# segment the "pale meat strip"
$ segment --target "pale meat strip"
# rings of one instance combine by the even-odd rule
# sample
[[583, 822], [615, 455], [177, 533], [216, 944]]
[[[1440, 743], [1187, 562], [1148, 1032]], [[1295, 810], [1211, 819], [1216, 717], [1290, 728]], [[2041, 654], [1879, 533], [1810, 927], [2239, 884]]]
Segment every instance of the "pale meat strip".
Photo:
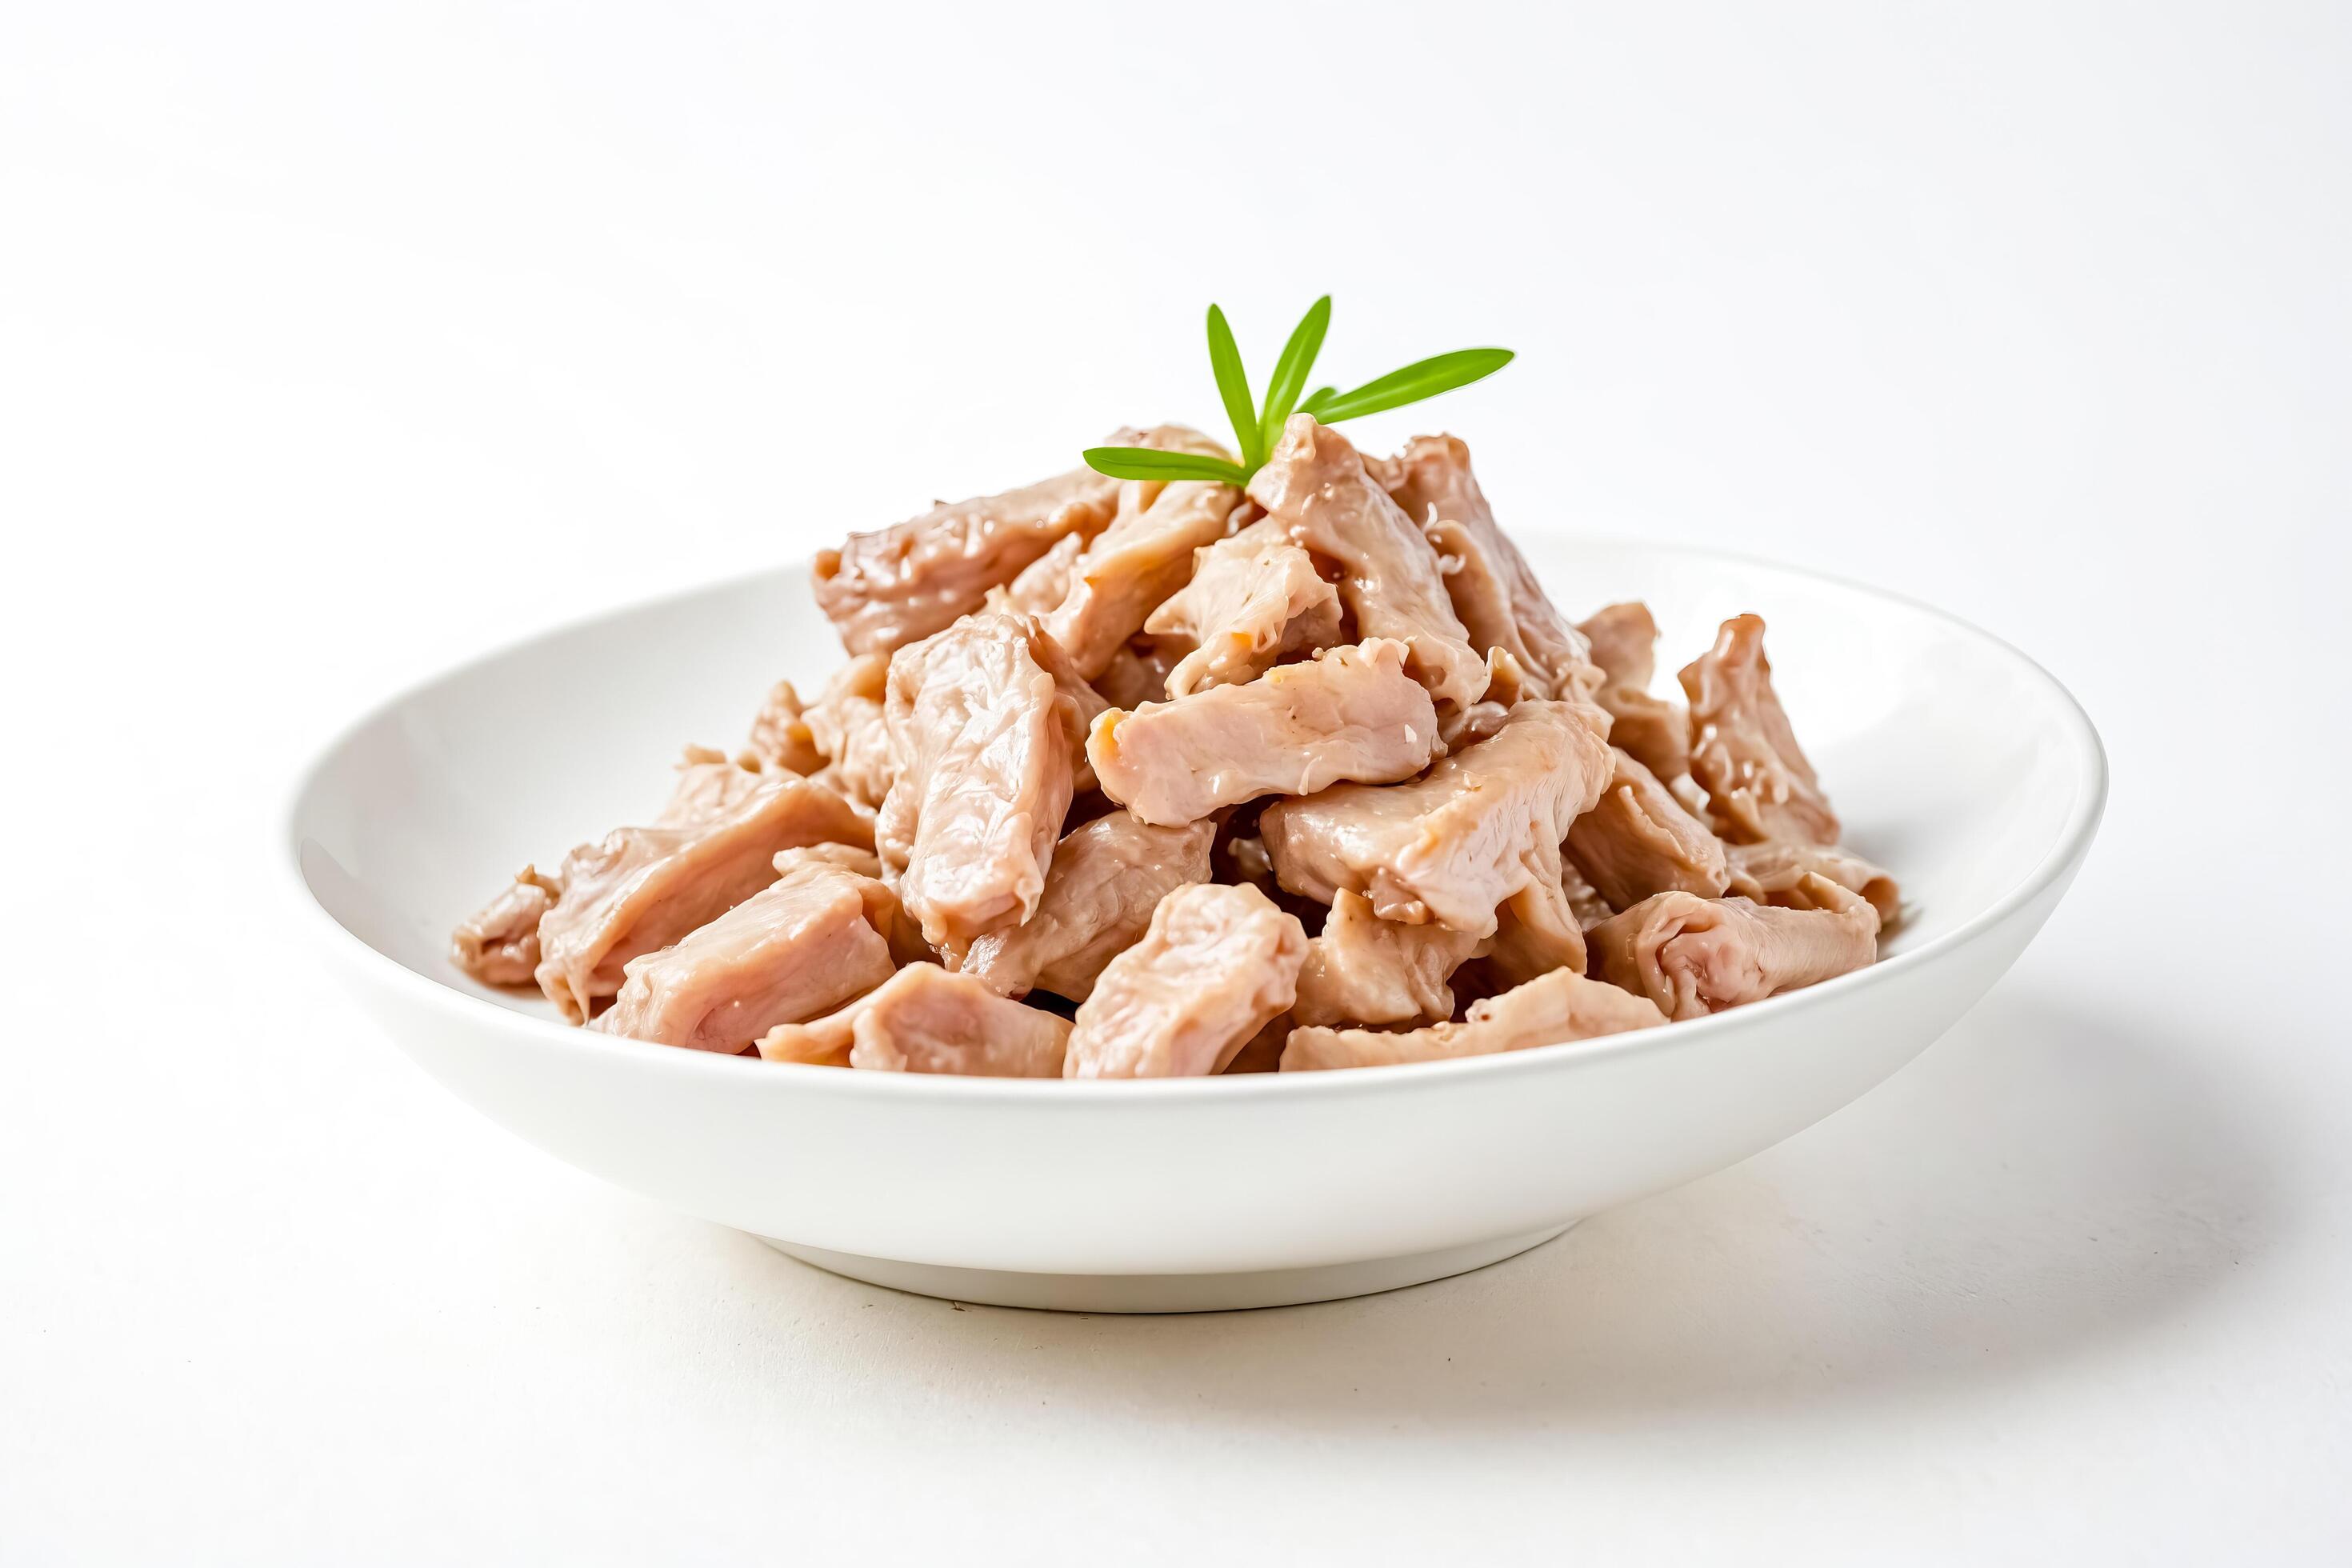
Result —
[[878, 881], [824, 858], [798, 859], [777, 881], [668, 947], [631, 960], [613, 1005], [589, 1026], [604, 1032], [669, 1046], [732, 1054], [740, 1052], [775, 1026], [816, 1016], [885, 982], [894, 971], [887, 928], [895, 901]]
[[1653, 695], [1648, 689], [1654, 673], [1657, 627], [1645, 604], [1634, 601], [1611, 605], [1579, 625], [1603, 679], [1594, 699], [1612, 717], [1611, 739], [1669, 785], [1688, 773], [1689, 719], [1682, 706]]
[[1150, 613], [1144, 629], [1168, 645], [1187, 649], [1166, 677], [1163, 695], [1175, 699], [1212, 688], [1254, 679], [1286, 652], [1319, 650], [1338, 642], [1342, 620], [1338, 591], [1319, 575], [1308, 552], [1289, 542], [1284, 526], [1275, 520], [1263, 520], [1201, 551], [1191, 581]]
[[1874, 961], [1879, 918], [1865, 900], [1821, 877], [1807, 874], [1790, 893], [1790, 907], [1763, 906], [1739, 897], [1710, 901], [1686, 893], [1663, 893], [1597, 925], [1589, 934], [1601, 971], [1610, 981], [1649, 998], [1675, 1020], [1688, 1019], [1814, 984], [1865, 966]]
[[1500, 528], [1473, 473], [1467, 446], [1450, 435], [1415, 437], [1389, 469], [1393, 498], [1444, 559], [1453, 563], [1444, 579], [1454, 606], [1475, 649], [1506, 651], [1518, 660], [1538, 696], [1589, 697], [1602, 681], [1583, 634], [1555, 607], [1525, 559]]
[[1773, 840], [1834, 846], [1841, 837], [1840, 824], [1797, 740], [1772, 683], [1764, 647], [1765, 623], [1759, 616], [1744, 615], [1723, 623], [1714, 647], [1681, 671], [1679, 679], [1691, 705], [1691, 774], [1705, 791], [1717, 833], [1731, 843], [1751, 843]]
[[1563, 967], [1584, 973], [1588, 961], [1583, 925], [1567, 890], [1569, 875], [1559, 845], [1538, 838], [1528, 847], [1529, 880], [1497, 909], [1496, 932], [1480, 956], [1486, 973], [1507, 988]]
[[688, 745], [681, 757], [672, 795], [655, 819], [654, 826], [688, 827], [713, 821], [727, 815], [757, 790], [787, 775], [783, 771], [765, 772], [752, 758], [730, 759], [712, 748]]
[[1785, 904], [1806, 875], [1819, 875], [1865, 899], [1879, 915], [1883, 931], [1893, 926], [1900, 917], [1901, 897], [1896, 880], [1889, 871], [1841, 847], [1774, 842], [1730, 847], [1728, 853], [1728, 886], [1731, 892], [1760, 903]]
[[780, 769], [805, 775], [815, 773], [825, 762], [805, 718], [804, 706], [793, 682], [783, 679], [772, 688], [755, 716], [741, 755], [748, 765], [760, 769]]
[[1034, 911], [1074, 787], [1072, 742], [1077, 719], [1071, 700], [1037, 658], [1030, 625], [1003, 614], [983, 614], [899, 651], [891, 660], [886, 712], [897, 777], [876, 821], [876, 844], [886, 864], [899, 872], [899, 894], [931, 946], [959, 955], [986, 931], [1018, 923]]
[[1601, 733], [1606, 718], [1588, 704], [1529, 700], [1515, 707], [1497, 733], [1440, 760], [1417, 780], [1387, 787], [1341, 784], [1303, 799], [1280, 799], [1264, 808], [1258, 829], [1284, 889], [1328, 903], [1340, 889], [1364, 894], [1382, 918], [1414, 923], [1434, 921], [1486, 938], [1496, 931], [1496, 907], [1537, 879], [1536, 846], [1548, 841], [1556, 849], [1575, 817], [1595, 803], [1612, 772], [1612, 753]]
[[1017, 996], [1035, 988], [1083, 1002], [1108, 961], [1140, 939], [1160, 900], [1176, 887], [1208, 880], [1215, 824], [1206, 821], [1176, 827], [1149, 826], [1121, 809], [1084, 824], [1060, 839], [1035, 912], [1019, 926], [984, 935], [973, 942], [961, 967], [1004, 994]]
[[1705, 825], [1691, 815], [1644, 765], [1622, 750], [1614, 750], [1614, 776], [1599, 802], [1572, 824], [1567, 841], [1569, 854], [1590, 883], [1613, 909], [1622, 910], [1663, 891], [1684, 891], [1708, 899], [1723, 895], [1728, 884], [1726, 847]]
[[541, 956], [538, 930], [541, 920], [555, 903], [562, 885], [527, 864], [513, 881], [486, 907], [457, 928], [452, 940], [452, 958], [461, 970], [484, 984], [503, 986], [531, 984]]
[[1524, 1049], [1662, 1026], [1668, 1020], [1652, 1002], [1603, 982], [1589, 980], [1568, 969], [1557, 969], [1500, 994], [1472, 1004], [1462, 1022], [1444, 1022], [1407, 1032], [1303, 1026], [1291, 1031], [1280, 1061], [1283, 1071], [1335, 1069], [1443, 1060]]
[[1361, 638], [1393, 638], [1408, 645], [1412, 671], [1440, 702], [1465, 708], [1479, 699], [1486, 684], [1485, 658], [1474, 649], [1450, 600], [1436, 554], [1413, 521], [1367, 473], [1357, 450], [1338, 434], [1302, 413], [1292, 417], [1274, 452], [1250, 482], [1249, 494], [1288, 531], [1292, 542], [1339, 564], [1343, 574], [1339, 593]]
[[1074, 532], [1064, 537], [1003, 587], [989, 590], [984, 608], [1040, 618], [1061, 604], [1071, 587], [1074, 567], [1090, 542], [1086, 535]]
[[854, 804], [877, 810], [887, 794], [895, 773], [884, 710], [890, 658], [879, 653], [855, 657], [831, 678], [817, 701], [808, 707], [803, 715], [814, 742], [826, 762], [816, 776]]
[[[1068, 534], [1092, 535], [1108, 524], [1115, 514], [1121, 481], [1083, 468], [1003, 494], [944, 504], [883, 531], [852, 534], [840, 548], [819, 552], [812, 579], [815, 596], [851, 654], [887, 653], [946, 628], [962, 616], [983, 606], [990, 589], [1005, 584]], [[1206, 438], [1181, 426], [1159, 426], [1148, 431], [1121, 430], [1108, 444], [1195, 450]]]
[[1410, 925], [1380, 920], [1366, 899], [1344, 889], [1337, 894], [1322, 931], [1308, 942], [1307, 956], [1298, 976], [1292, 1016], [1297, 1025], [1387, 1024], [1445, 1019], [1452, 1016], [1454, 1000], [1446, 981], [1480, 944], [1475, 937], [1438, 925]]
[[567, 857], [560, 878], [562, 892], [539, 924], [541, 956], [534, 974], [542, 989], [573, 1023], [583, 1021], [596, 1002], [618, 991], [627, 960], [670, 945], [774, 881], [774, 857], [784, 849], [827, 841], [870, 847], [870, 828], [840, 796], [816, 784], [786, 774], [755, 791], [722, 816], [696, 826], [624, 827]]
[[1064, 1066], [1065, 1078], [1203, 1077], [1220, 1071], [1267, 1024], [1291, 1006], [1307, 942], [1300, 923], [1253, 888], [1202, 883], [1179, 887], [1160, 900], [1143, 938], [1108, 963], [1076, 1016]]
[[1085, 678], [1099, 677], [1119, 647], [1146, 626], [1147, 618], [1192, 577], [1196, 553], [1223, 537], [1241, 494], [1234, 487], [1206, 481], [1171, 482], [1138, 516], [1119, 519], [1095, 539], [1072, 566], [1066, 595], [1041, 621], [1045, 630]]
[[1399, 641], [1379, 640], [1329, 650], [1312, 661], [1276, 667], [1252, 682], [1212, 689], [1173, 701], [1146, 704], [1129, 714], [1108, 710], [1095, 721], [1087, 750], [1103, 792], [1145, 822], [1175, 826], [1205, 817], [1223, 807], [1269, 794], [1310, 795], [1343, 780], [1381, 784], [1410, 778], [1428, 764], [1437, 742], [1436, 713], [1427, 691], [1405, 672], [1406, 648]]
[[966, 1076], [1059, 1078], [1071, 1025], [1065, 1019], [1006, 998], [973, 976], [949, 973], [934, 963], [919, 963], [901, 969], [877, 988], [824, 1017], [775, 1026], [758, 1041], [759, 1053], [767, 1060], [895, 1071]]

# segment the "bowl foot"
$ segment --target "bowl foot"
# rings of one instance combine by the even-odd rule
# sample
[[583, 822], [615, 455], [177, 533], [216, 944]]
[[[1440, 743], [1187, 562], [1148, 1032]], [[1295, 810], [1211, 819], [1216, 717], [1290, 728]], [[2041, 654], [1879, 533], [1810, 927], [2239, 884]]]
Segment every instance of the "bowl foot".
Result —
[[1053, 1310], [1113, 1313], [1178, 1313], [1286, 1306], [1371, 1294], [1447, 1278], [1497, 1263], [1555, 1238], [1570, 1227], [1563, 1226], [1469, 1245], [1406, 1256], [1302, 1268], [1190, 1275], [1069, 1275], [982, 1269], [908, 1263], [837, 1252], [763, 1237], [758, 1239], [797, 1259], [844, 1277], [905, 1291], [964, 1302]]

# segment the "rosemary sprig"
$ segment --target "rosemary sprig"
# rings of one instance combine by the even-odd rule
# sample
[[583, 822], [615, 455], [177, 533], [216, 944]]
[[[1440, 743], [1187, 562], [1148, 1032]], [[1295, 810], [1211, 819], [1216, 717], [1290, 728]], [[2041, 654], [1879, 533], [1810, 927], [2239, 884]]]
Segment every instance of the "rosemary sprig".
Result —
[[1463, 350], [1423, 360], [1343, 393], [1328, 384], [1301, 398], [1328, 329], [1331, 306], [1328, 294], [1311, 305], [1288, 339], [1267, 382], [1263, 404], [1253, 405], [1244, 365], [1223, 310], [1213, 303], [1206, 317], [1212, 370], [1243, 460], [1239, 465], [1202, 455], [1121, 447], [1088, 447], [1082, 456], [1089, 467], [1113, 478], [1146, 479], [1202, 479], [1242, 486], [1262, 466], [1292, 413], [1304, 411], [1326, 425], [1412, 404], [1470, 384], [1499, 370], [1514, 357], [1509, 350], [1487, 348]]

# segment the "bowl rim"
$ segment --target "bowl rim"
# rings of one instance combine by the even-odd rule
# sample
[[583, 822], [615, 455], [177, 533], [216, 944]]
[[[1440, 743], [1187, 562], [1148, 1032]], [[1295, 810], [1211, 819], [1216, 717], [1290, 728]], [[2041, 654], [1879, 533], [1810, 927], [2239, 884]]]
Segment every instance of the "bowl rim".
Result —
[[2109, 791], [2109, 767], [2102, 738], [2080, 702], [2049, 670], [2007, 640], [1926, 601], [1839, 574], [1801, 567], [1755, 553], [1628, 537], [1535, 529], [1525, 537], [1730, 563], [1831, 586], [1927, 616], [2015, 661], [2052, 696], [2075, 765], [2076, 789], [2063, 826], [2039, 862], [2007, 890], [1950, 931], [1832, 980], [1705, 1017], [1593, 1038], [1458, 1058], [1339, 1070], [1138, 1079], [1037, 1079], [857, 1071], [688, 1049], [611, 1036], [513, 1010], [421, 973], [373, 945], [329, 911], [302, 869], [302, 817], [327, 769], [354, 740], [397, 710], [470, 670], [535, 643], [617, 616], [639, 615], [792, 571], [791, 564], [735, 572], [521, 634], [395, 689], [344, 724], [300, 766], [281, 799], [279, 863], [312, 938], [341, 962], [352, 963], [460, 1026], [495, 1025], [536, 1047], [610, 1054], [614, 1068], [725, 1075], [793, 1092], [908, 1099], [949, 1104], [1013, 1098], [1031, 1105], [1068, 1104], [1097, 1111], [1108, 1101], [1149, 1105], [1197, 1098], [1339, 1097], [1400, 1092], [1454, 1078], [1566, 1070], [1617, 1056], [1697, 1047], [1724, 1033], [1826, 1005], [1942, 962], [1985, 937], [2078, 866], [2096, 834]]

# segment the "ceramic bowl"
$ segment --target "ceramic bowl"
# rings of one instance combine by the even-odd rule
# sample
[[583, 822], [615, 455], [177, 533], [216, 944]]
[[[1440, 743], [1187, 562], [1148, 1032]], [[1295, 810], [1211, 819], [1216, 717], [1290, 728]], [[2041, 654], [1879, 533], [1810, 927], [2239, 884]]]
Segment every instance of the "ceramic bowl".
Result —
[[448, 931], [528, 859], [552, 865], [572, 846], [656, 809], [682, 742], [734, 745], [769, 684], [788, 674], [810, 689], [843, 658], [798, 569], [771, 572], [597, 617], [486, 657], [387, 703], [332, 743], [299, 784], [288, 843], [328, 954], [393, 1040], [459, 1098], [564, 1162], [681, 1210], [755, 1234], [804, 1261], [883, 1285], [974, 1301], [1097, 1310], [1182, 1310], [1291, 1303], [1393, 1289], [1489, 1264], [1553, 1238], [1581, 1216], [1716, 1171], [1789, 1137], [1866, 1091], [1944, 1033], [2011, 965], [2063, 894], [2093, 839], [2106, 789], [2094, 727], [2059, 683], [2005, 643], [1923, 605], [1821, 576], [1717, 553], [1530, 535], [1522, 543], [1556, 598], [1580, 615], [1612, 599], [1644, 598], [1661, 623], [1661, 690], [1730, 614], [1766, 616], [1777, 684], [1858, 850], [1898, 874], [1909, 910], [1875, 966], [1807, 990], [1667, 1028], [1460, 1061], [1352, 1071], [1160, 1081], [998, 1081], [792, 1067], [606, 1037], [562, 1026], [542, 1000], [475, 986], [446, 962]]

